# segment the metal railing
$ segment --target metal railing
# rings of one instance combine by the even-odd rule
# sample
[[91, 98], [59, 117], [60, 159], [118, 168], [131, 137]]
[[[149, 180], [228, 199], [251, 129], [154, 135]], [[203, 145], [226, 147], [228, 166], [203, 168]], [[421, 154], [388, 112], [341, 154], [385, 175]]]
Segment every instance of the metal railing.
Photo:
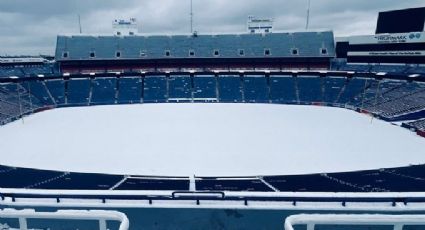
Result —
[[284, 228], [286, 230], [294, 230], [294, 225], [307, 225], [307, 230], [314, 230], [316, 225], [364, 225], [369, 225], [373, 226], [384, 225], [392, 225], [394, 230], [402, 230], [405, 225], [425, 225], [425, 215], [393, 215], [371, 214], [300, 214], [298, 215], [291, 215], [285, 219]]
[[48, 220], [50, 219], [73, 220], [99, 220], [99, 230], [108, 230], [106, 221], [119, 221], [120, 223], [119, 230], [129, 230], [129, 220], [125, 214], [121, 212], [115, 211], [93, 210], [59, 210], [55, 212], [38, 212], [32, 209], [17, 210], [15, 209], [4, 209], [0, 211], [0, 218], [11, 218], [19, 220], [19, 230], [28, 230], [27, 219], [44, 219]]

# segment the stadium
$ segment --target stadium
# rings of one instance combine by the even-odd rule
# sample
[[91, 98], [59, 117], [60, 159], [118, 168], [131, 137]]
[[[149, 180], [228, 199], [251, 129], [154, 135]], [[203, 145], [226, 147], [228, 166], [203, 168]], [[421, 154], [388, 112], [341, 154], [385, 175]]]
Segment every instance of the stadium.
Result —
[[[425, 8], [412, 8], [379, 13], [376, 34], [335, 38], [333, 31], [271, 32], [271, 27], [257, 24], [271, 22], [252, 18], [246, 34], [139, 35], [127, 30], [135, 21], [114, 21], [118, 32], [109, 36], [85, 35], [57, 35], [54, 60], [38, 57], [3, 57], [0, 64], [0, 143], [2, 151], [0, 166], [0, 228], [5, 229], [121, 229], [347, 229], [423, 229], [425, 225]], [[402, 15], [407, 18], [399, 28], [391, 19]]]

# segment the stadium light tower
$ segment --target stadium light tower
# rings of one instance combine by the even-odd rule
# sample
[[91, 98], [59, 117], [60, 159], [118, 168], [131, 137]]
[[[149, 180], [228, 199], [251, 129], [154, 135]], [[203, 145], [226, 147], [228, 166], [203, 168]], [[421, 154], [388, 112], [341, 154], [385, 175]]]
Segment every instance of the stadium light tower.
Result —
[[81, 19], [80, 14], [78, 14], [78, 19], [79, 29], [79, 33], [82, 34], [82, 32]]
[[194, 17], [193, 12], [193, 0], [190, 0], [190, 31], [192, 35], [193, 33], [193, 15]]
[[309, 26], [310, 9], [311, 1], [312, 0], [308, 0], [307, 14], [306, 17], [306, 30], [308, 30]]

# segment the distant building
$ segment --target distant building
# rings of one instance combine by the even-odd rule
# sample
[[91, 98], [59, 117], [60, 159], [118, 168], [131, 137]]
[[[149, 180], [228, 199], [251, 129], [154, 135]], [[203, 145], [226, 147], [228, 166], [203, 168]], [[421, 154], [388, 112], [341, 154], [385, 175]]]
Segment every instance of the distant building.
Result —
[[130, 36], [137, 34], [138, 27], [137, 26], [137, 22], [135, 18], [130, 18], [130, 20], [116, 19], [113, 21], [112, 26], [113, 27], [114, 35], [119, 36], [131, 35]]

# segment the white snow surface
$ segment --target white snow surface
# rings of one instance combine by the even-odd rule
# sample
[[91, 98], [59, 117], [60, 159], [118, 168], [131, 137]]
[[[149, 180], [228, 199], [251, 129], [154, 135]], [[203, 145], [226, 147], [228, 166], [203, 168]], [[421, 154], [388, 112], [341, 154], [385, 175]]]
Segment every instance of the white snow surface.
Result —
[[425, 139], [407, 130], [353, 111], [337, 108], [312, 106], [255, 104], [139, 104], [135, 105], [99, 106], [56, 109], [35, 114], [24, 118], [24, 122], [16, 121], [0, 128], [0, 164], [14, 166], [79, 172], [171, 176], [238, 176], [281, 175], [349, 171], [403, 166], [425, 163]]

